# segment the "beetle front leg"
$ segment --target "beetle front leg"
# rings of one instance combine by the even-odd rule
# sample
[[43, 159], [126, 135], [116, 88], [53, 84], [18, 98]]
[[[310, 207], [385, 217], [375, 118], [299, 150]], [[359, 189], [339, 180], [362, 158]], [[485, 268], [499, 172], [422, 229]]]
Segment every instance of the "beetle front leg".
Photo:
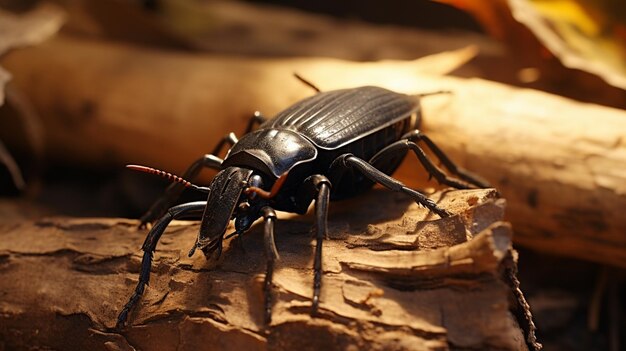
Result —
[[423, 194], [406, 186], [401, 182], [380, 171], [369, 163], [351, 154], [345, 154], [338, 157], [333, 163], [332, 167], [337, 167], [352, 168], [360, 172], [372, 181], [382, 185], [393, 191], [401, 192], [410, 196], [417, 202], [435, 213], [441, 217], [446, 217], [451, 216], [449, 212], [438, 207], [433, 201]]
[[[220, 154], [225, 145], [233, 146], [238, 140], [235, 134], [231, 132], [222, 138], [215, 147], [211, 154], [207, 154], [195, 161], [183, 174], [182, 178], [193, 182], [202, 169], [205, 168], [220, 170], [223, 160], [216, 155]], [[145, 228], [147, 224], [153, 221], [164, 213], [166, 209], [172, 205], [184, 190], [184, 186], [178, 183], [171, 183], [165, 191], [165, 192], [150, 208], [140, 219], [140, 228]]]
[[142, 246], [142, 250], [144, 251], [138, 283], [133, 294], [118, 316], [116, 326], [117, 330], [123, 327], [130, 311], [138, 301], [150, 279], [150, 272], [153, 255], [161, 236], [166, 228], [172, 220], [190, 216], [201, 215], [207, 205], [207, 201], [201, 201], [182, 204], [171, 208], [167, 212], [152, 228], [146, 238]]
[[[167, 188], [164, 193], [150, 208], [140, 219], [140, 228], [145, 228], [147, 224], [152, 222], [164, 214], [167, 208], [169, 208], [177, 199], [185, 188], [181, 183], [172, 183]], [[185, 172], [182, 177], [187, 180], [193, 181], [203, 168], [207, 168], [219, 170], [223, 160], [212, 154], [207, 154], [194, 162]]]

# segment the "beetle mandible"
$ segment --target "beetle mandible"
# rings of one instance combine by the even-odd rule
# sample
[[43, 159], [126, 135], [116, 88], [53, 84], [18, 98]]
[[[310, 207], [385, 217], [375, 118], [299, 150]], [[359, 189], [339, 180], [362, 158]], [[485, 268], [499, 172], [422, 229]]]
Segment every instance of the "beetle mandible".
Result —
[[[162, 233], [173, 219], [186, 218], [201, 218], [201, 224], [198, 236], [188, 256], [199, 249], [209, 258], [220, 255], [225, 232], [231, 220], [235, 222], [235, 234], [243, 234], [259, 217], [264, 219], [264, 242], [267, 265], [264, 284], [265, 304], [265, 324], [271, 323], [272, 296], [271, 292], [273, 267], [278, 255], [274, 241], [275, 210], [304, 214], [311, 203], [315, 202], [315, 247], [313, 290], [311, 314], [315, 315], [318, 309], [322, 277], [322, 243], [327, 234], [327, 211], [329, 201], [353, 196], [365, 191], [376, 182], [391, 190], [405, 194], [441, 217], [451, 215], [422, 193], [408, 187], [390, 176], [397, 169], [409, 150], [413, 152], [429, 174], [442, 184], [461, 189], [476, 187], [489, 187], [488, 183], [477, 176], [455, 165], [436, 144], [418, 129], [421, 118], [420, 98], [429, 94], [406, 95], [373, 86], [322, 92], [310, 83], [299, 77], [305, 83], [317, 90], [317, 94], [298, 102], [278, 114], [275, 118], [267, 120], [257, 111], [250, 120], [244, 136], [239, 140], [232, 132], [221, 140], [211, 154], [205, 155], [192, 164], [181, 178], [149, 167], [133, 166], [127, 167], [167, 177], [173, 181], [164, 194], [141, 219], [142, 226], [159, 218], [152, 227], [142, 247], [144, 252], [139, 281], [133, 294], [118, 316], [117, 327], [123, 326], [131, 309], [138, 301], [149, 281], [152, 257]], [[209, 193], [207, 200], [182, 204], [169, 208], [186, 186]], [[208, 187], [199, 187], [186, 180], [195, 178], [203, 167], [219, 170]], [[453, 177], [449, 176], [427, 156], [419, 142], [428, 148]], [[224, 160], [216, 156], [228, 144], [230, 148]]]

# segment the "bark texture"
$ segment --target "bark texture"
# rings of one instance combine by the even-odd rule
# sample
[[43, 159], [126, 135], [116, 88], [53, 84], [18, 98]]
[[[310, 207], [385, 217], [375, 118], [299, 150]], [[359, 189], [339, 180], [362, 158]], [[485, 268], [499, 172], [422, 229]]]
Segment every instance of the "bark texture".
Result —
[[324, 274], [319, 318], [309, 317], [312, 277], [313, 241], [310, 232], [311, 216], [284, 216], [276, 223], [277, 245], [281, 255], [274, 277], [275, 301], [272, 324], [264, 331], [262, 285], [265, 263], [262, 247], [262, 225], [257, 225], [239, 242], [235, 239], [226, 242], [225, 252], [217, 263], [208, 263], [201, 254], [189, 259], [185, 254], [194, 242], [199, 226], [193, 222], [174, 222], [165, 233], [156, 253], [151, 283], [138, 306], [130, 315], [130, 326], [120, 331], [113, 330], [116, 315], [136, 285], [141, 256], [139, 248], [146, 233], [136, 229], [137, 222], [133, 220], [52, 218], [31, 222], [4, 222], [0, 229], [0, 296], [0, 349], [40, 348], [106, 350], [180, 350], [203, 349], [227, 350], [397, 350], [489, 349], [524, 350], [538, 348], [530, 315], [515, 276], [516, 256], [511, 247], [511, 226], [503, 221], [504, 203], [493, 190], [444, 191], [431, 197], [456, 215], [442, 220], [399, 195], [377, 189], [355, 200], [332, 203], [329, 224], [330, 240], [324, 241]]

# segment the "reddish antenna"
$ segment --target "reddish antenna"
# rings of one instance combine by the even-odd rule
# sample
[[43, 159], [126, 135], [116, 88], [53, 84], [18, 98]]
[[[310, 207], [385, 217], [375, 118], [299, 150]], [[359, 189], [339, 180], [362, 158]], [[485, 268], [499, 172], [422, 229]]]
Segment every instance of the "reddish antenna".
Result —
[[209, 188], [197, 186], [179, 176], [157, 169], [150, 167], [138, 165], [126, 165], [126, 168], [137, 171], [143, 172], [160, 176], [165, 178], [169, 180], [183, 185], [187, 188], [192, 188], [192, 189], [208, 193], [210, 190]]

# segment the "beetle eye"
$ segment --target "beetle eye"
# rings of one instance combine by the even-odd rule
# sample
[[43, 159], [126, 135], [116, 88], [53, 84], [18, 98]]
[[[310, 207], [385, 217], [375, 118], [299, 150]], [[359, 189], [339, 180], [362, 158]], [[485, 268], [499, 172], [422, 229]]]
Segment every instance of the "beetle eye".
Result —
[[[263, 183], [261, 176], [257, 174], [255, 174], [250, 177], [246, 183], [246, 189], [253, 188], [262, 189]], [[250, 200], [255, 199], [257, 196], [256, 192], [246, 193], [247, 195]]]
[[260, 175], [254, 175], [250, 177], [248, 185], [252, 187], [262, 188], [263, 183], [262, 179]]

